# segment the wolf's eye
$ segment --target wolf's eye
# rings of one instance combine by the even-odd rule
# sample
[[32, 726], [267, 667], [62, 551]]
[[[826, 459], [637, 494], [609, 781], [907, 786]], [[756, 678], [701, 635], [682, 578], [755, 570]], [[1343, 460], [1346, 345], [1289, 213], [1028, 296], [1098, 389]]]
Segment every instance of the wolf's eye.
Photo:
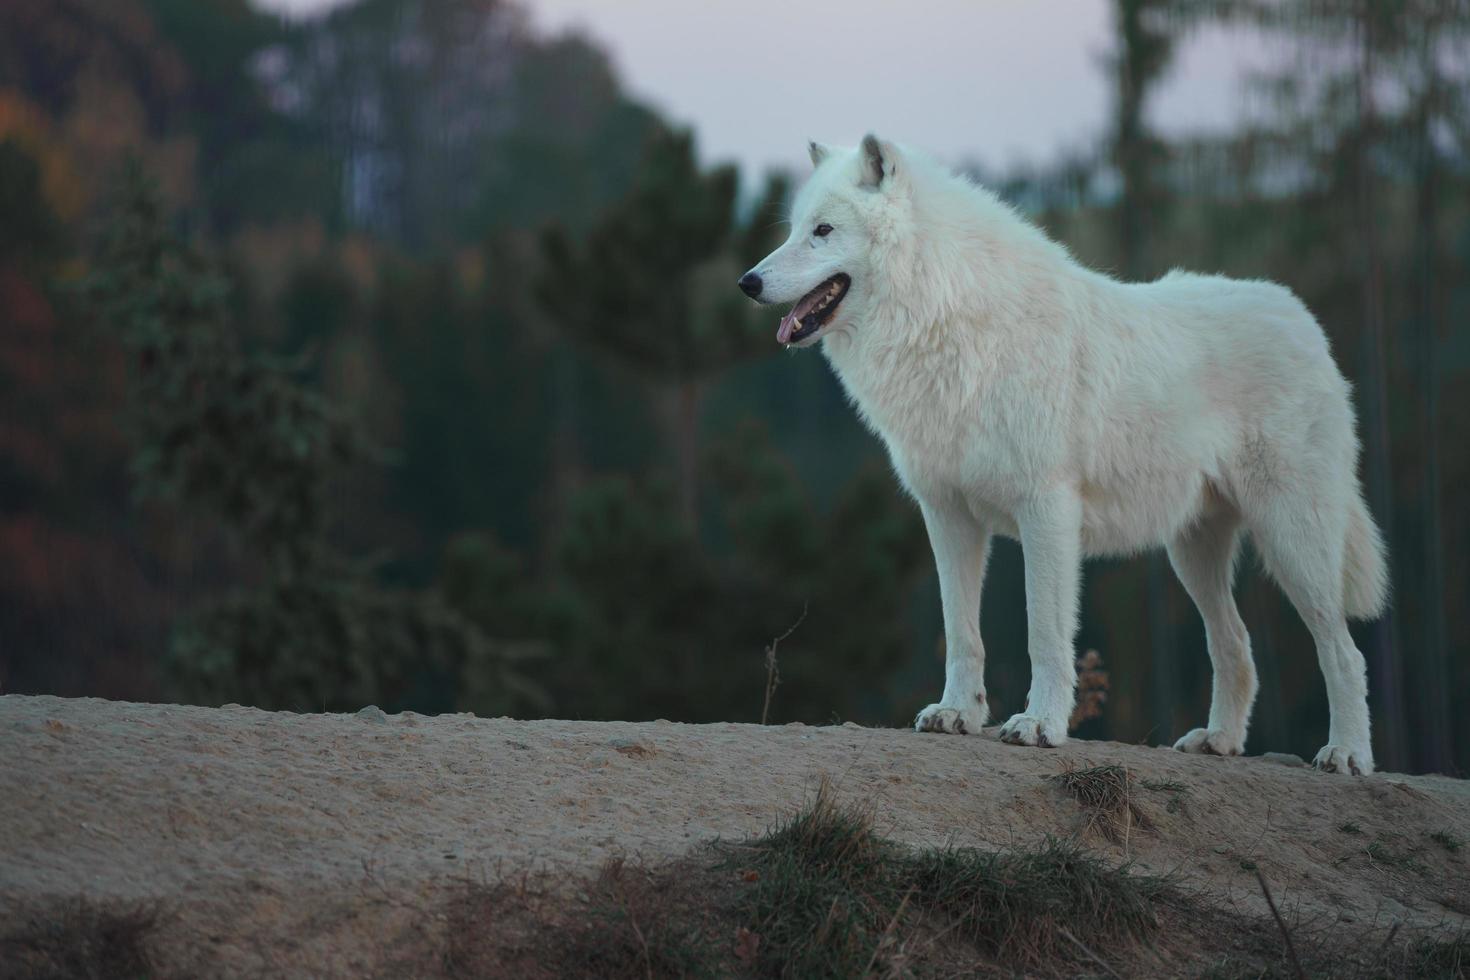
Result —
[[833, 229], [830, 224], [822, 223], [817, 226], [814, 230], [814, 235], [817, 237], [825, 237], [831, 233]]

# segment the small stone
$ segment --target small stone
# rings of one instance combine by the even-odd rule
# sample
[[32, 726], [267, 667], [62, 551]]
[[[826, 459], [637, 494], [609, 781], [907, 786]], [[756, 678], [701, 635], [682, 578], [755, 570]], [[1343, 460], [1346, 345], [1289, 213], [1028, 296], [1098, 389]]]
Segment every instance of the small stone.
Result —
[[378, 724], [385, 724], [389, 721], [386, 713], [380, 708], [375, 705], [369, 705], [359, 709], [356, 713], [357, 717], [366, 721]]
[[1304, 759], [1294, 754], [1275, 752], [1267, 752], [1260, 757], [1265, 761], [1271, 762], [1291, 767], [1305, 767], [1306, 763]]

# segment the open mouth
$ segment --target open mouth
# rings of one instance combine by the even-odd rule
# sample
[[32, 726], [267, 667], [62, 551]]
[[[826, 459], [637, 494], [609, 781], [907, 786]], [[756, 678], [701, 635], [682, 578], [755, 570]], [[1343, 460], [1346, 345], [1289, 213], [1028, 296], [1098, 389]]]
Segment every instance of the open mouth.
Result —
[[799, 300], [780, 322], [777, 335], [778, 342], [784, 344], [800, 343], [815, 336], [834, 315], [838, 306], [847, 293], [851, 280], [846, 273], [838, 273], [822, 283]]

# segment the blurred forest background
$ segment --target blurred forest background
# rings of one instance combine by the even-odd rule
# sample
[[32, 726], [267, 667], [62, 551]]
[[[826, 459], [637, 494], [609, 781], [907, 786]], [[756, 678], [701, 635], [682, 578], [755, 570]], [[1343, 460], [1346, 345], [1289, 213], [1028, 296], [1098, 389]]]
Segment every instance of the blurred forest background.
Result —
[[[363, 0], [311, 21], [283, 21], [235, 0], [0, 0], [0, 691], [324, 710], [361, 707], [595, 718], [755, 721], [762, 711], [765, 644], [804, 616], [781, 646], [772, 720], [903, 725], [940, 690], [938, 591], [922, 525], [818, 354], [781, 355], [772, 318], [737, 295], [734, 278], [784, 236], [783, 204], [798, 174], [746, 175], [700, 162], [694, 138], [625, 94], [595, 38], [538, 35], [511, 0]], [[1392, 542], [1393, 615], [1356, 630], [1368, 659], [1380, 767], [1457, 772], [1470, 763], [1470, 726], [1454, 706], [1470, 699], [1470, 514], [1455, 491], [1470, 475], [1470, 10], [1462, 0], [1115, 0], [1111, 54], [1097, 78], [1113, 95], [1104, 140], [1051, 166], [980, 175], [1093, 266], [1148, 279], [1176, 266], [1286, 282], [1316, 311], [1356, 389], [1371, 507]], [[1098, 648], [1114, 677], [1111, 699], [1082, 735], [1164, 743], [1205, 720], [1210, 676], [1198, 617], [1162, 558], [1089, 564], [1079, 649]], [[1286, 44], [1293, 56], [1255, 83], [1263, 109], [1228, 135], [1167, 141], [1150, 126], [1149, 102], [1189, 32], [1222, 23]], [[1280, 593], [1246, 560], [1237, 589], [1263, 680], [1250, 745], [1313, 754], [1326, 735], [1327, 703], [1309, 637]], [[1028, 681], [1020, 549], [1003, 542], [993, 558], [982, 615], [997, 713], [1018, 710]]]

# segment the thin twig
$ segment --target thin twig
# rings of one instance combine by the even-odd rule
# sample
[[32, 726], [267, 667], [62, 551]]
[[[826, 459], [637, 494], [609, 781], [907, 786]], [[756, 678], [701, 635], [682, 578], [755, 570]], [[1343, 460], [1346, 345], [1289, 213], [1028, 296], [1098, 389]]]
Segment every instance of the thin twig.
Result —
[[891, 934], [903, 913], [916, 887], [911, 885], [893, 916], [881, 935], [870, 959], [862, 974], [863, 978], [870, 975], [880, 953], [890, 938]]
[[1124, 836], [1123, 846], [1125, 859], [1129, 858], [1130, 852], [1130, 845], [1132, 816], [1134, 809], [1131, 797], [1132, 778], [1125, 766], [1123, 778], [1124, 807], [1125, 813]]
[[1083, 953], [1100, 966], [1109, 974], [1119, 980], [1124, 980], [1115, 970], [1095, 953], [1063, 927], [1058, 926], [1058, 933], [1077, 946]]
[[618, 891], [618, 896], [628, 916], [629, 922], [640, 945], [648, 980], [653, 980], [653, 974], [649, 949], [647, 941], [637, 921], [636, 915], [632, 909], [631, 902], [627, 899], [626, 892], [619, 882]]
[[767, 672], [763, 709], [761, 719], [761, 725], [767, 725], [769, 709], [774, 691], [780, 682], [776, 654], [779, 643], [789, 637], [804, 621], [808, 612], [808, 604], [804, 602], [801, 615], [784, 633], [772, 640], [765, 652], [765, 661]]
[[1292, 964], [1295, 975], [1301, 980], [1305, 980], [1305, 974], [1299, 962], [1289, 930], [1279, 911], [1262, 872], [1257, 868], [1256, 876], [1271, 911], [1283, 935], [1289, 958]]

